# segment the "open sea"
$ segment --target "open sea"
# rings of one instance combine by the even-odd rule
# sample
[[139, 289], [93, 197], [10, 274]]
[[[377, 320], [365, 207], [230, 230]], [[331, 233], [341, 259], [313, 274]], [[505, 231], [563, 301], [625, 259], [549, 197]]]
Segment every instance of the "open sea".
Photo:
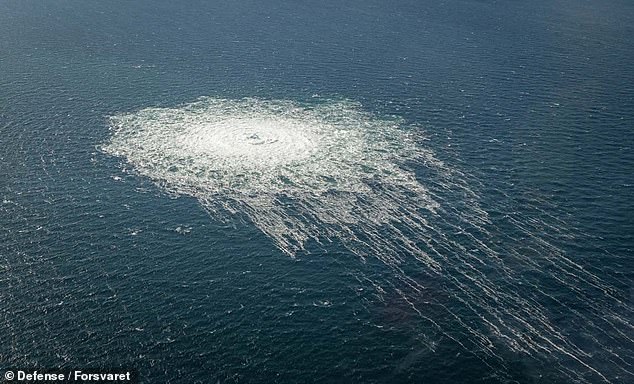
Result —
[[283, 1], [162, 1], [0, 0], [0, 375], [9, 370], [134, 370], [142, 383], [634, 383], [634, 1], [624, 0]]

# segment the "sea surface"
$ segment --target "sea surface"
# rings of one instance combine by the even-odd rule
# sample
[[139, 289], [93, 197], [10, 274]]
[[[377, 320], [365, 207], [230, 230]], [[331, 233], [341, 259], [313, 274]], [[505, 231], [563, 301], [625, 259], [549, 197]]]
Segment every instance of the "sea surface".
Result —
[[634, 3], [628, 0], [442, 1], [159, 1], [1, 0], [0, 5], [0, 373], [10, 369], [135, 369], [141, 383], [633, 383], [634, 375]]

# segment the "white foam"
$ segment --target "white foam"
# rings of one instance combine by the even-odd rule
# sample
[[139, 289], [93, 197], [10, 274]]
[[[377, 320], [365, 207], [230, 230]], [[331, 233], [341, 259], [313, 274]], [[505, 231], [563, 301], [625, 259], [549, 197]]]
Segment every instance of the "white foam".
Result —
[[[364, 112], [355, 102], [341, 101], [305, 105], [293, 102], [252, 99], [234, 100], [203, 98], [196, 102], [174, 108], [152, 108], [111, 117], [112, 138], [102, 149], [107, 153], [124, 158], [141, 175], [148, 177], [171, 193], [194, 196], [215, 218], [226, 218], [234, 214], [245, 215], [285, 253], [294, 257], [311, 239], [318, 243], [337, 242], [363, 259], [377, 258], [392, 270], [388, 277], [368, 277], [361, 271], [355, 273], [360, 282], [370, 282], [381, 301], [390, 289], [427, 324], [426, 331], [436, 332], [472, 353], [488, 366], [491, 358], [501, 365], [506, 364], [497, 347], [501, 343], [511, 352], [530, 356], [552, 366], [572, 382], [613, 381], [602, 372], [633, 376], [627, 352], [613, 348], [621, 339], [633, 342], [632, 307], [611, 293], [613, 289], [573, 260], [548, 240], [547, 232], [569, 237], [564, 223], [549, 215], [547, 201], [529, 200], [523, 209], [536, 211], [535, 217], [527, 217], [513, 206], [498, 208], [508, 212], [501, 227], [491, 221], [472, 185], [478, 181], [439, 161], [431, 151], [419, 145], [422, 138], [394, 118], [380, 118]], [[576, 344], [548, 317], [554, 301], [582, 333], [589, 335]], [[443, 288], [445, 301], [437, 300], [425, 290], [426, 279]], [[430, 175], [430, 180], [421, 181], [407, 165], [413, 165]], [[551, 285], [544, 287], [521, 275], [526, 271]], [[462, 328], [460, 335], [443, 325], [448, 321]], [[595, 349], [608, 351], [599, 359], [591, 354]], [[433, 192], [423, 182], [434, 183]], [[594, 375], [588, 380], [586, 370]]]
[[[412, 172], [403, 166], [406, 161], [429, 157], [429, 153], [416, 146], [409, 133], [399, 128], [398, 121], [376, 119], [360, 110], [357, 104], [345, 101], [309, 106], [301, 106], [291, 102], [248, 99], [238, 101], [204, 98], [194, 103], [178, 108], [148, 108], [135, 113], [115, 116], [111, 119], [113, 134], [111, 142], [103, 148], [107, 153], [126, 158], [139, 173], [159, 182], [169, 191], [198, 197], [205, 207], [215, 213], [242, 211], [284, 251], [291, 255], [303, 247], [307, 239], [323, 240], [324, 235], [335, 236], [334, 232], [349, 224], [380, 225], [391, 221], [401, 205], [415, 211], [421, 208], [433, 209], [436, 204], [416, 180]], [[315, 227], [314, 222], [292, 214], [280, 199], [291, 200], [320, 224], [330, 224], [330, 231]]]

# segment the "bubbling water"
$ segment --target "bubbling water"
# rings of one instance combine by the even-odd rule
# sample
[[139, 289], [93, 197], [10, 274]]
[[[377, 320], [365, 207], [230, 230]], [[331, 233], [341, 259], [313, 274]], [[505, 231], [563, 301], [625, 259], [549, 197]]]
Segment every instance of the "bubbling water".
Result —
[[[421, 318], [429, 335], [422, 337], [430, 350], [434, 349], [433, 333], [456, 344], [487, 364], [506, 365], [498, 346], [551, 367], [571, 382], [619, 382], [632, 377], [632, 352], [622, 345], [634, 343], [631, 306], [600, 278], [578, 264], [552, 242], [548, 232], [572, 239], [564, 223], [549, 214], [548, 202], [528, 198], [522, 212], [534, 212], [529, 218], [512, 206], [495, 207], [506, 212], [503, 225], [490, 219], [472, 185], [478, 181], [437, 159], [432, 152], [419, 144], [424, 138], [395, 118], [379, 118], [363, 111], [356, 102], [332, 101], [309, 105], [292, 102], [253, 99], [233, 100], [203, 98], [193, 103], [174, 108], [152, 108], [111, 117], [112, 138], [102, 148], [106, 153], [124, 158], [141, 175], [146, 176], [171, 193], [194, 196], [214, 217], [228, 219], [234, 214], [244, 215], [283, 251], [294, 258], [311, 240], [316, 244], [338, 243], [362, 259], [380, 260], [390, 271], [385, 277], [368, 276], [359, 270], [354, 276], [376, 288], [376, 296], [382, 300], [389, 286], [401, 301]], [[550, 308], [555, 306], [579, 332], [573, 336], [556, 326]], [[444, 291], [434, 296], [424, 284], [432, 283]], [[592, 353], [598, 349], [604, 351], [600, 357]]]
[[[310, 238], [319, 241], [343, 231], [351, 233], [349, 225], [371, 225], [375, 227], [389, 223], [404, 208], [414, 211], [420, 208], [432, 210], [437, 204], [416, 179], [412, 171], [404, 167], [405, 162], [423, 159], [434, 160], [431, 154], [416, 145], [411, 134], [403, 131], [396, 120], [378, 120], [361, 111], [357, 104], [346, 101], [303, 107], [291, 102], [248, 99], [237, 101], [204, 98], [183, 108], [149, 108], [136, 113], [114, 116], [111, 121], [113, 132], [112, 141], [103, 148], [107, 153], [126, 158], [139, 173], [159, 182], [172, 192], [196, 196], [207, 209], [217, 214], [243, 212], [286, 253], [294, 256]], [[289, 215], [289, 204], [280, 204], [282, 198], [293, 202], [298, 212]], [[315, 220], [329, 228], [325, 231], [313, 225]], [[309, 220], [301, 212], [310, 214], [313, 218]]]

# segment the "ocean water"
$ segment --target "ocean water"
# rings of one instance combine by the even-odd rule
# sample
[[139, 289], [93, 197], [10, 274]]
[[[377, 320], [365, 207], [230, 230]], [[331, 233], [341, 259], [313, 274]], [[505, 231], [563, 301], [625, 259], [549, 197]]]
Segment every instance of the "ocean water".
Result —
[[399, 1], [259, 1], [225, 2], [6, 0], [0, 1], [0, 369], [136, 369], [141, 383], [629, 383], [634, 380], [634, 47], [634, 4], [628, 1]]

